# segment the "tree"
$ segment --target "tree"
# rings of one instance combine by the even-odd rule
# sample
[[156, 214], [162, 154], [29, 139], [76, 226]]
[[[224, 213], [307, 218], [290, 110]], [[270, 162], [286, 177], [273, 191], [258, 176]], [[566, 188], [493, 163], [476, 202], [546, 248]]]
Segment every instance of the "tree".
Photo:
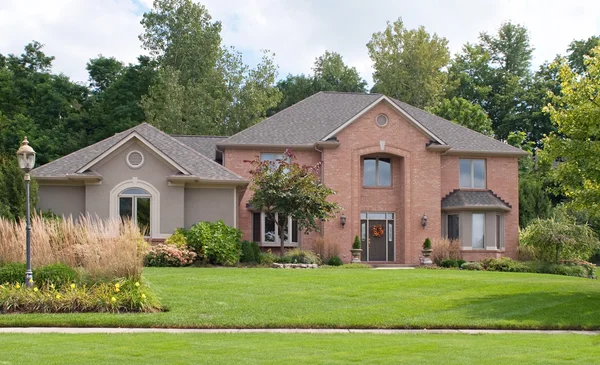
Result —
[[447, 39], [438, 37], [437, 34], [430, 35], [423, 26], [413, 30], [407, 30], [400, 18], [393, 23], [388, 22], [385, 31], [374, 33], [367, 46], [370, 57], [374, 64], [373, 79], [376, 85], [375, 90], [420, 108], [434, 105], [442, 96], [447, 80], [447, 75], [441, 70], [448, 65], [450, 58]]
[[558, 69], [561, 86], [561, 93], [552, 95], [552, 101], [544, 110], [549, 113], [552, 122], [556, 124], [557, 131], [544, 139], [544, 148], [542, 156], [548, 164], [556, 164], [551, 170], [551, 176], [558, 184], [557, 189], [566, 196], [569, 201], [575, 208], [585, 210], [598, 215], [600, 208], [600, 162], [597, 157], [600, 153], [600, 46], [591, 51], [592, 57], [586, 59], [584, 73], [579, 75], [576, 68], [571, 68], [565, 59], [553, 65]]
[[86, 68], [89, 74], [90, 88], [96, 92], [103, 92], [114, 82], [119, 78], [124, 67], [122, 62], [118, 61], [113, 57], [107, 58], [100, 55], [99, 57], [88, 61]]
[[314, 75], [289, 75], [277, 83], [277, 88], [282, 92], [283, 96], [281, 101], [278, 106], [269, 112], [271, 115], [292, 105], [320, 91], [357, 92], [366, 92], [366, 81], [361, 78], [355, 67], [350, 67], [345, 64], [341, 55], [335, 52], [326, 51], [322, 56], [316, 58], [313, 68]]
[[[24, 178], [24, 174], [19, 168], [16, 160], [16, 156], [0, 156], [0, 218], [17, 219], [24, 217], [26, 210], [26, 196]], [[38, 201], [37, 194], [37, 184], [32, 179], [30, 189], [30, 199], [31, 207], [35, 207]]]
[[367, 84], [360, 76], [355, 67], [350, 67], [345, 64], [341, 55], [335, 52], [326, 51], [322, 56], [316, 58], [313, 69], [315, 81], [319, 84], [320, 91], [360, 92], [365, 92]]
[[600, 45], [600, 36], [593, 36], [585, 40], [575, 40], [571, 42], [568, 48], [567, 53], [567, 60], [572, 69], [578, 74], [582, 74], [585, 70], [585, 64], [584, 62], [586, 57], [592, 56], [591, 50]]
[[212, 134], [229, 135], [251, 126], [265, 117], [268, 110], [276, 106], [281, 98], [280, 92], [274, 86], [278, 68], [273, 61], [273, 55], [265, 51], [261, 61], [253, 70], [242, 62], [241, 54], [232, 48], [221, 47], [221, 23], [213, 21], [206, 8], [189, 0], [155, 0], [153, 9], [145, 14], [141, 22], [145, 32], [139, 37], [158, 65], [158, 75], [141, 103], [148, 122], [170, 133], [189, 134]]
[[326, 199], [335, 192], [320, 182], [319, 173], [321, 167], [320, 163], [314, 166], [303, 166], [295, 161], [295, 156], [289, 148], [285, 153], [282, 160], [272, 161], [262, 161], [258, 159], [251, 161], [245, 161], [251, 164], [251, 184], [250, 188], [254, 194], [249, 202], [255, 208], [264, 212], [277, 224], [280, 234], [280, 241], [281, 247], [280, 256], [284, 255], [285, 232], [287, 231], [288, 217], [293, 217], [297, 222], [298, 227], [306, 233], [319, 230], [318, 221], [332, 218], [339, 209], [337, 204]]
[[486, 135], [490, 136], [494, 135], [491, 121], [485, 112], [485, 110], [479, 105], [471, 103], [465, 99], [456, 97], [451, 99], [444, 99], [439, 103], [433, 107], [425, 108], [430, 112], [436, 115], [466, 127]]
[[449, 85], [447, 91], [447, 96], [450, 100], [455, 97], [460, 97], [480, 106], [485, 109], [489, 99], [491, 91], [490, 79], [492, 78], [493, 70], [490, 64], [491, 57], [488, 51], [481, 45], [472, 45], [468, 43], [463, 46], [461, 53], [457, 53], [450, 63], [448, 70]]

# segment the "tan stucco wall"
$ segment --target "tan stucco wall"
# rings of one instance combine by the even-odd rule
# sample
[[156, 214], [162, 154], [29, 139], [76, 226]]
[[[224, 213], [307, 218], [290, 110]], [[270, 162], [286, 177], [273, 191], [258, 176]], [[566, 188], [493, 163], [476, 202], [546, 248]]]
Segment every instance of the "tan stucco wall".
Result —
[[235, 205], [236, 200], [234, 188], [185, 188], [185, 195], [184, 203], [185, 211], [185, 228], [189, 229], [192, 225], [201, 221], [208, 221], [215, 222], [221, 219], [229, 226], [235, 226]]
[[76, 218], [85, 213], [85, 186], [63, 186], [39, 185], [38, 193], [39, 197], [38, 209], [45, 211], [50, 210], [57, 215], [61, 215], [66, 217], [70, 216]]
[[[184, 226], [184, 186], [168, 186], [167, 176], [178, 172], [159, 156], [135, 139], [122, 146], [98, 164], [91, 169], [103, 175], [103, 182], [99, 185], [88, 185], [86, 189], [86, 209], [92, 214], [97, 214], [102, 218], [110, 217], [109, 210], [110, 192], [117, 185], [135, 177], [150, 184], [160, 192], [160, 221], [159, 234], [167, 235], [172, 233], [177, 228]], [[139, 150], [144, 155], [145, 161], [141, 168], [133, 169], [127, 165], [125, 159], [128, 153], [134, 150]]]

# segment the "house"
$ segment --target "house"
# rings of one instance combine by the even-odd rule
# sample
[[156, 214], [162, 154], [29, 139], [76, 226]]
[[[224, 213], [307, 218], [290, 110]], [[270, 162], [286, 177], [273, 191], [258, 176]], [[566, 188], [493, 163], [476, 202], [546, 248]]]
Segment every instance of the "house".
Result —
[[343, 256], [350, 248], [355, 235], [360, 237], [363, 247], [363, 261], [417, 264], [424, 238], [442, 236], [460, 240], [464, 258], [468, 260], [502, 256], [516, 257], [518, 238], [518, 158], [527, 155], [523, 151], [394, 99], [378, 94], [320, 92], [231, 137], [169, 136], [147, 124], [140, 125], [38, 168], [32, 172], [39, 184], [40, 208], [62, 214], [92, 213], [104, 217], [130, 216], [149, 229], [145, 234], [154, 239], [166, 238], [176, 227], [188, 227], [198, 221], [220, 219], [243, 230], [244, 239], [256, 241], [263, 247], [279, 248], [277, 227], [271, 219], [248, 204], [251, 194], [247, 189], [250, 177], [248, 161], [256, 158], [277, 160], [287, 148], [292, 148], [300, 163], [313, 165], [322, 161], [321, 180], [338, 193], [332, 197], [343, 209], [338, 218], [321, 223], [321, 230], [307, 235], [300, 232], [291, 217], [285, 247], [312, 248], [318, 238], [338, 245]]

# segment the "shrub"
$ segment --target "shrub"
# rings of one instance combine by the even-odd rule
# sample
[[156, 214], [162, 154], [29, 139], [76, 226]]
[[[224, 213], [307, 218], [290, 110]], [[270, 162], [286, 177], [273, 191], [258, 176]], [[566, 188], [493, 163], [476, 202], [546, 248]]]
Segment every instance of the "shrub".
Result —
[[200, 222], [191, 227], [187, 235], [188, 246], [192, 248], [198, 255], [198, 257], [207, 261], [212, 264], [232, 266], [239, 262], [241, 251], [241, 231], [235, 228], [228, 226], [221, 220], [215, 223], [207, 222]]
[[457, 260], [462, 259], [462, 255], [460, 251], [460, 240], [451, 240], [443, 238], [434, 238], [434, 241], [432, 245], [433, 249], [431, 256], [432, 261], [439, 266], [444, 259], [452, 259]]
[[58, 287], [73, 283], [79, 283], [79, 275], [77, 271], [69, 266], [59, 263], [55, 264], [52, 264], [41, 267], [35, 270], [33, 275], [36, 285], [45, 284], [52, 284]]
[[296, 248], [286, 252], [284, 256], [279, 259], [278, 262], [283, 263], [289, 263], [310, 264], [320, 264], [320, 260], [317, 254], [312, 251], [304, 250]]
[[245, 240], [241, 244], [241, 250], [240, 263], [249, 263], [253, 264], [260, 263], [261, 259], [261, 252], [259, 247], [256, 242], [250, 242]]
[[478, 262], [464, 262], [460, 267], [461, 269], [466, 270], [475, 270], [479, 271], [484, 269], [482, 265]]
[[353, 249], [361, 249], [361, 243], [359, 238], [358, 235], [356, 235], [352, 246]]
[[[75, 221], [71, 216], [60, 220], [52, 219], [45, 219], [38, 215], [34, 215], [31, 220], [32, 228], [31, 234], [32, 262], [34, 268], [56, 263], [63, 263], [71, 267], [81, 267], [91, 278], [112, 280], [116, 278], [124, 277], [138, 280], [141, 276], [144, 252], [147, 245], [137, 226], [129, 220], [124, 222], [120, 219], [101, 219], [88, 216], [80, 217]], [[4, 219], [0, 219], [0, 261], [5, 262], [21, 262], [25, 256], [25, 221], [11, 221]]]
[[0, 284], [5, 283], [25, 283], [25, 277], [26, 265], [23, 263], [11, 263], [0, 266]]
[[485, 269], [489, 271], [514, 272], [535, 272], [530, 269], [524, 264], [513, 260], [507, 257], [500, 258], [490, 258], [482, 260], [481, 262]]
[[327, 261], [327, 265], [332, 266], [342, 266], [343, 264], [342, 260], [337, 256], [333, 256]]
[[458, 259], [457, 261], [456, 259], [457, 265], [457, 267], [460, 267], [458, 268], [462, 267], [463, 264], [467, 262], [466, 261], [462, 259]]
[[150, 248], [149, 252], [146, 254], [144, 262], [145, 266], [154, 267], [178, 267], [191, 265], [196, 259], [196, 253], [183, 248], [179, 248], [174, 245], [160, 244]]
[[259, 263], [265, 265], [270, 266], [275, 262], [280, 259], [280, 257], [272, 253], [270, 249], [266, 252], [261, 252], [260, 254], [260, 258]]
[[565, 216], [559, 218], [539, 219], [529, 224], [525, 229], [520, 232], [520, 244], [527, 246], [532, 247], [535, 259], [540, 261], [557, 263], [561, 260], [565, 260], [578, 259], [582, 260], [589, 259], [599, 246], [599, 242], [597, 237], [593, 230], [586, 224], [578, 224]]
[[186, 236], [187, 232], [184, 228], [179, 228], [175, 230], [175, 231], [170, 237], [165, 240], [165, 244], [175, 246], [179, 248], [187, 248], [187, 240]]
[[313, 246], [316, 253], [322, 258], [329, 258], [335, 256], [339, 256], [340, 253], [338, 244], [336, 242], [325, 240], [322, 236], [315, 239]]
[[423, 249], [426, 250], [430, 250], [432, 247], [432, 243], [430, 239], [430, 238], [427, 237], [424, 242], [423, 245]]
[[445, 259], [441, 261], [439, 265], [440, 267], [451, 268], [458, 268], [459, 266], [457, 260], [453, 259]]
[[0, 313], [62, 313], [85, 312], [155, 312], [161, 310], [160, 304], [148, 287], [142, 283], [131, 280], [122, 280], [117, 282], [100, 283], [89, 286], [83, 286], [72, 284], [59, 288], [51, 284], [39, 286], [30, 290], [19, 284], [0, 285]]

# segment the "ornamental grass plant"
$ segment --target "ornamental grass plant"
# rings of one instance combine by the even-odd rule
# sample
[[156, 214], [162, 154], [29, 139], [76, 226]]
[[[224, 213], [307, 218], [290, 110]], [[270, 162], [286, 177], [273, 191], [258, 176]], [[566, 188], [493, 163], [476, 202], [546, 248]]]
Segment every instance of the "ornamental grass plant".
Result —
[[[120, 278], [140, 280], [143, 266], [143, 257], [146, 250], [147, 244], [135, 223], [118, 219], [101, 219], [97, 217], [83, 216], [77, 219], [70, 217], [62, 219], [45, 219], [35, 214], [31, 221], [32, 228], [31, 235], [32, 257], [32, 264], [34, 268], [51, 264], [61, 263], [84, 272], [90, 281], [108, 281]], [[25, 261], [25, 222], [0, 219], [0, 265]]]

